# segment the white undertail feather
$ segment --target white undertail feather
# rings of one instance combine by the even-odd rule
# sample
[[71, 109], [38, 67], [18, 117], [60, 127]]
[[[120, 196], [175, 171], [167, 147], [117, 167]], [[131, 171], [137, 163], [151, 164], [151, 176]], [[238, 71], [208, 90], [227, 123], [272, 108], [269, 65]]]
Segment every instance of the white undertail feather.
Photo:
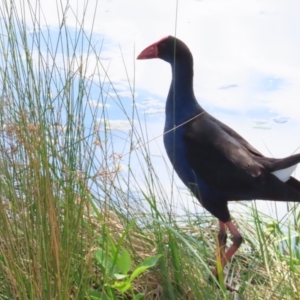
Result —
[[272, 174], [276, 176], [279, 179], [284, 182], [286, 182], [290, 177], [295, 170], [297, 166], [297, 165], [297, 164], [290, 167], [272, 172]]

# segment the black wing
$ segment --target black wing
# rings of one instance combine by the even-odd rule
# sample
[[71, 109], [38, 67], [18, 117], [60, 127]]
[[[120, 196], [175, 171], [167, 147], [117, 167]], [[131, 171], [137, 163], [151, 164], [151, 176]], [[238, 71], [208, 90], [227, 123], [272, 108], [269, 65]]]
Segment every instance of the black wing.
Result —
[[275, 170], [288, 167], [300, 161], [300, 155], [292, 156], [285, 159], [280, 159], [266, 158], [239, 135], [227, 126], [214, 118], [208, 114], [204, 114], [193, 120], [187, 124], [184, 138], [187, 149], [187, 155], [190, 166], [201, 180], [203, 180], [212, 190], [216, 190], [222, 194], [225, 200], [267, 199], [272, 200], [300, 201], [300, 194], [294, 187], [281, 181], [270, 172]]

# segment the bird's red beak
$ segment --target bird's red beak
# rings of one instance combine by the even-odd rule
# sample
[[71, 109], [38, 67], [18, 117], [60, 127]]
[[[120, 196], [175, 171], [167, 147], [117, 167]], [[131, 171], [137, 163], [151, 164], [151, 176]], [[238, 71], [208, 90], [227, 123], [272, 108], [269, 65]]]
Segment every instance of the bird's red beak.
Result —
[[154, 43], [146, 48], [138, 55], [137, 59], [145, 59], [158, 58], [158, 54], [157, 43]]
[[157, 45], [164, 40], [168, 38], [168, 36], [161, 39], [155, 43], [154, 43], [146, 48], [138, 55], [137, 59], [144, 59], [159, 58], [158, 55], [158, 49]]

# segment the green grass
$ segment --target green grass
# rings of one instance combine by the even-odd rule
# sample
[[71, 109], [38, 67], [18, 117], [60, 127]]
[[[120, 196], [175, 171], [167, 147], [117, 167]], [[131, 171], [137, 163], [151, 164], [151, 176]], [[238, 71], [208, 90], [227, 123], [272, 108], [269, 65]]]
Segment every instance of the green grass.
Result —
[[[208, 281], [216, 261], [217, 221], [208, 214], [194, 215], [189, 211], [177, 216], [151, 161], [147, 134], [139, 117], [134, 97], [135, 82], [128, 79], [128, 89], [132, 95], [133, 109], [125, 108], [112, 83], [104, 84], [109, 81], [109, 70], [101, 65], [101, 45], [93, 44], [93, 32], [84, 31], [84, 14], [76, 17], [78, 22], [76, 29], [70, 31], [66, 19], [59, 17], [59, 32], [54, 38], [49, 29], [39, 30], [39, 8], [35, 11], [31, 8], [34, 27], [30, 32], [22, 20], [22, 12], [16, 9], [13, 2], [5, 1], [1, 8], [0, 63], [0, 141], [0, 188], [1, 192], [0, 211], [0, 299], [139, 299], [143, 294], [145, 299], [236, 299], [237, 295], [225, 291]], [[239, 297], [245, 299], [300, 299], [300, 242], [299, 211], [289, 208], [288, 216], [282, 220], [264, 215], [256, 210], [255, 203], [245, 208], [245, 212], [233, 215], [246, 241], [226, 269], [225, 276], [227, 282], [239, 290]], [[108, 99], [113, 99], [130, 126], [129, 135], [109, 130], [109, 112], [105, 105]], [[58, 4], [58, 16], [64, 16], [65, 9]], [[139, 174], [130, 167], [139, 162]], [[188, 197], [191, 202], [196, 202], [191, 195], [182, 195], [183, 199]], [[99, 102], [98, 106], [90, 105], [89, 99]], [[166, 168], [165, 172], [170, 174], [172, 185], [172, 171]], [[98, 90], [96, 98], [93, 92], [95, 86]], [[121, 171], [121, 164], [126, 165], [125, 171]], [[30, 3], [26, 1], [23, 5], [30, 7]], [[128, 74], [129, 79], [135, 76]]]

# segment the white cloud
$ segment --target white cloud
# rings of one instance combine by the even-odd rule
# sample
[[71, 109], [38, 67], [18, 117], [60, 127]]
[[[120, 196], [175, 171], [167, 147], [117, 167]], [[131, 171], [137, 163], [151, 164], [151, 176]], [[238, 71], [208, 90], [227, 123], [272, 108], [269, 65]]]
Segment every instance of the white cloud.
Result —
[[127, 120], [109, 120], [97, 119], [97, 123], [100, 125], [100, 129], [101, 131], [101, 126], [106, 126], [106, 129], [109, 130], [115, 130], [126, 131], [130, 129], [131, 127], [131, 125], [129, 121]]
[[[133, 96], [132, 92], [127, 90], [128, 91], [118, 91], [116, 92], [116, 96], [120, 98], [127, 98], [132, 99], [133, 97]], [[134, 97], [137, 97], [137, 93], [136, 94], [135, 92]]]
[[252, 122], [256, 125], [263, 125], [268, 123], [268, 121], [264, 120], [252, 120]]
[[109, 104], [100, 102], [96, 100], [89, 100], [87, 101], [90, 106], [94, 107], [98, 107], [105, 108], [103, 107], [107, 108], [111, 106]]
[[150, 109], [145, 110], [145, 113], [149, 115], [163, 114], [165, 111], [165, 109], [164, 108], [158, 109], [152, 108], [148, 108]]
[[151, 97], [146, 97], [148, 98], [144, 98], [141, 102], [136, 104], [145, 114], [152, 115], [157, 114], [161, 114], [165, 112], [165, 103], [162, 102], [156, 99]]
[[278, 117], [273, 118], [273, 121], [280, 124], [286, 123], [288, 122], [290, 118], [282, 116], [278, 116]]

